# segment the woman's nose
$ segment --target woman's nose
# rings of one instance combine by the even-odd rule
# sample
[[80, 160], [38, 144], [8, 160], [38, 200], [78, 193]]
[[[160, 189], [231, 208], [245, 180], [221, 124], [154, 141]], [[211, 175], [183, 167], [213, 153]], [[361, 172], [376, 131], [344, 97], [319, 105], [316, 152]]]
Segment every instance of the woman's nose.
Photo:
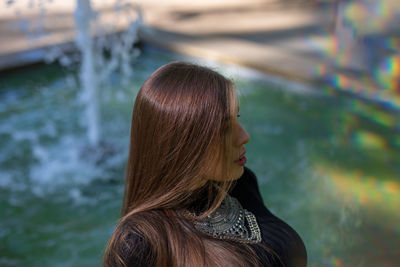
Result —
[[237, 145], [240, 146], [245, 144], [249, 142], [250, 141], [250, 137], [247, 132], [239, 122], [238, 127], [238, 140]]

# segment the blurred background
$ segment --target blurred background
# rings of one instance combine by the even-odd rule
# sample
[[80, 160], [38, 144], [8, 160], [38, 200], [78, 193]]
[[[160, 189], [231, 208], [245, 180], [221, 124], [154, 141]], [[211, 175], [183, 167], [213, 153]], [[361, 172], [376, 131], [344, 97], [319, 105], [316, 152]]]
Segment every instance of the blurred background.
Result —
[[124, 170], [128, 152], [130, 118], [135, 96], [144, 80], [158, 67], [170, 61], [185, 60], [210, 66], [233, 80], [239, 90], [241, 110], [241, 122], [251, 135], [251, 142], [247, 145], [248, 165], [257, 175], [265, 203], [269, 209], [296, 229], [304, 241], [308, 252], [309, 266], [398, 266], [400, 258], [400, 6], [397, 0], [191, 0], [130, 0], [3, 0], [0, 6], [0, 266], [99, 266], [105, 245], [118, 220], [122, 199]]

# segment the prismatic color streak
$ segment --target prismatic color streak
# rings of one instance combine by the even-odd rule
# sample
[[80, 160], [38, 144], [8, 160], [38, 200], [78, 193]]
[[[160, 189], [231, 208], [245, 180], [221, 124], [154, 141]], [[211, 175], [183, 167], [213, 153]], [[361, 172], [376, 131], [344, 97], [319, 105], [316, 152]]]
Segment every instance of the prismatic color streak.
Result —
[[[364, 98], [375, 100], [391, 108], [400, 109], [400, 37], [388, 34], [396, 25], [400, 25], [400, 7], [398, 0], [382, 0], [376, 1], [359, 0], [355, 1], [351, 1], [344, 5], [343, 11], [338, 19], [344, 20], [346, 25], [362, 43], [370, 43], [364, 47], [366, 56], [372, 53], [371, 59], [366, 66], [366, 70], [358, 75], [347, 73], [343, 64], [347, 62], [352, 62], [351, 55], [358, 49], [354, 47], [348, 50], [345, 45], [340, 48], [339, 39], [331, 31], [325, 30], [321, 31], [319, 35], [311, 35], [306, 38], [307, 45], [318, 51], [322, 57], [329, 59], [329, 63], [316, 65], [314, 75], [327, 83], [326, 91], [330, 91], [329, 87], [342, 91], [358, 95]], [[336, 72], [332, 66], [342, 71]], [[371, 43], [371, 36], [373, 40]]]
[[329, 266], [334, 267], [340, 267], [344, 266], [343, 263], [343, 261], [339, 258], [335, 257], [331, 259], [330, 264]]
[[398, 55], [393, 55], [383, 59], [383, 60], [379, 67], [375, 69], [374, 75], [376, 80], [378, 81], [379, 85], [386, 89], [391, 89], [395, 90], [399, 95], [400, 91], [400, 56]]
[[360, 170], [346, 170], [335, 167], [331, 167], [326, 164], [321, 163], [321, 164], [316, 165], [314, 169], [317, 174], [328, 178], [334, 190], [340, 197], [340, 201], [344, 200], [349, 203], [354, 205], [358, 205], [367, 209], [370, 217], [372, 218], [377, 216], [376, 213], [379, 213], [380, 220], [377, 220], [373, 223], [381, 223], [383, 227], [387, 228], [388, 227], [400, 235], [400, 213], [398, 212], [400, 209], [400, 182], [393, 177], [389, 179], [382, 177], [375, 177], [367, 174]]

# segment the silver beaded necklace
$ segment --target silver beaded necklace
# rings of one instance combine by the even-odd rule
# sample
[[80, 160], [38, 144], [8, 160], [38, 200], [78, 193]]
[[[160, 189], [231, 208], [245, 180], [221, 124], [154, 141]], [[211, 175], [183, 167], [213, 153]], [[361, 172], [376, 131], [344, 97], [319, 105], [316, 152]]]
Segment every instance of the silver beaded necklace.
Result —
[[200, 231], [215, 238], [221, 239], [232, 240], [244, 243], [258, 243], [262, 241], [261, 233], [254, 214], [243, 208], [237, 199], [228, 195], [224, 199], [221, 204], [212, 214], [201, 220], [195, 221], [195, 227]]

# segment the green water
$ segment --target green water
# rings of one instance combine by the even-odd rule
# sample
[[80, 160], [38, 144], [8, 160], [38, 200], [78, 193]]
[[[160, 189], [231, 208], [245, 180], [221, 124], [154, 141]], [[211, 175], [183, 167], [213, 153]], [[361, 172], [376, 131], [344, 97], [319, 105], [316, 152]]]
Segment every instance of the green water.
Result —
[[[240, 104], [241, 122], [252, 137], [247, 149], [248, 166], [257, 174], [266, 205], [276, 214], [295, 228], [304, 240], [309, 256], [309, 266], [394, 266], [400, 259], [398, 248], [400, 244], [400, 164], [399, 113], [335, 93], [323, 87], [317, 88], [318, 94], [305, 90], [292, 91], [289, 86], [241, 75], [241, 71], [218, 68], [233, 79], [241, 90]], [[131, 84], [121, 85], [117, 74], [111, 78], [109, 88], [102, 89], [102, 138], [107, 156], [103, 157], [87, 149], [82, 105], [79, 100], [79, 91], [74, 81], [78, 77], [73, 70], [64, 70], [54, 65], [30, 68], [0, 75], [0, 266], [98, 266], [105, 245], [117, 221], [122, 197], [123, 175], [128, 143], [130, 115], [135, 94], [146, 77], [159, 66], [167, 62], [184, 58], [152, 49], [145, 49], [136, 62]]]

